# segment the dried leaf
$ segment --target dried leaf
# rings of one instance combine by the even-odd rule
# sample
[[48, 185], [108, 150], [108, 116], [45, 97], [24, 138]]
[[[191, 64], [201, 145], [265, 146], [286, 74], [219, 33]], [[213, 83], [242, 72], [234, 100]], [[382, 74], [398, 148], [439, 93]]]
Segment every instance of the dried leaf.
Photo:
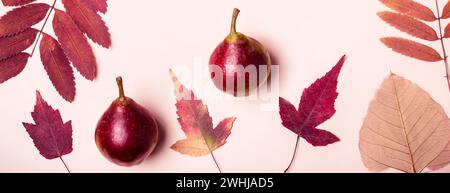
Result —
[[93, 51], [86, 38], [69, 16], [64, 12], [56, 9], [55, 14], [53, 21], [53, 25], [54, 31], [63, 49], [69, 58], [72, 62], [73, 66], [79, 71], [81, 75], [90, 80], [96, 79], [97, 71], [97, 65], [95, 57]]
[[110, 34], [106, 25], [102, 18], [83, 1], [81, 0], [62, 0], [67, 12], [78, 26], [80, 30], [87, 34], [87, 36], [95, 42], [104, 47], [108, 49], [111, 45], [111, 39]]
[[19, 6], [27, 4], [36, 1], [34, 0], [2, 0], [3, 4], [3, 5], [8, 6]]
[[8, 12], [8, 13], [0, 18], [0, 37], [12, 35], [23, 31], [38, 23], [45, 18], [46, 14], [50, 7], [49, 5], [42, 3], [36, 3], [13, 9], [13, 10]]
[[442, 58], [438, 52], [434, 49], [428, 46], [409, 40], [403, 38], [393, 37], [385, 37], [387, 38], [382, 38], [380, 39], [386, 46], [390, 48], [394, 51], [404, 55], [407, 56], [421, 60], [431, 62], [441, 61], [443, 59]]
[[378, 16], [387, 23], [401, 31], [402, 31], [416, 37], [426, 40], [430, 41], [434, 41], [439, 40], [439, 39], [435, 30], [426, 24], [409, 16], [404, 15], [387, 11], [382, 11], [384, 12], [378, 12]]
[[23, 32], [13, 36], [2, 38], [0, 38], [0, 60], [3, 59], [8, 58], [17, 54], [23, 51], [32, 45], [36, 38], [37, 32], [38, 34], [38, 30], [31, 28]]
[[443, 10], [442, 14], [441, 18], [442, 16], [442, 19], [446, 19], [450, 18], [450, 1], [448, 1]]
[[383, 4], [392, 9], [396, 11], [401, 13], [406, 14], [415, 18], [431, 22], [437, 20], [432, 10], [425, 6], [417, 2], [410, 0], [380, 0]]
[[444, 31], [444, 38], [450, 38], [450, 22], [446, 27]]
[[54, 110], [42, 97], [38, 90], [36, 93], [36, 104], [34, 108], [34, 112], [31, 113], [35, 124], [23, 123], [23, 125], [26, 129], [33, 141], [36, 147], [39, 151], [41, 155], [47, 159], [54, 159], [70, 153], [72, 152], [72, 130], [71, 121], [64, 123], [61, 117], [59, 110]]
[[96, 12], [100, 12], [104, 14], [107, 12], [108, 5], [107, 4], [107, 0], [83, 0], [86, 4], [90, 6], [90, 8], [94, 10]]
[[17, 55], [9, 58], [8, 59], [0, 60], [0, 84], [16, 76], [22, 72], [25, 67], [29, 57], [29, 54], [25, 53], [21, 53]]
[[324, 122], [332, 117], [336, 111], [334, 105], [336, 99], [338, 95], [337, 88], [338, 78], [342, 67], [345, 61], [345, 56], [343, 56], [335, 66], [324, 76], [313, 83], [310, 87], [305, 89], [302, 95], [298, 110], [288, 101], [280, 97], [279, 102], [280, 110], [280, 114], [283, 126], [287, 128], [310, 143], [312, 146], [325, 146], [339, 141], [339, 138], [330, 132], [316, 128]]
[[[380, 171], [389, 168], [394, 168], [406, 172], [420, 172], [426, 168], [442, 153], [449, 143], [450, 139], [450, 120], [441, 105], [434, 101], [428, 93], [412, 82], [392, 73], [391, 75], [384, 80], [374, 99], [370, 105], [360, 132], [360, 138], [359, 147], [363, 162], [368, 169], [375, 171]], [[441, 160], [434, 165], [450, 161], [450, 157], [446, 156], [445, 161]]]
[[177, 110], [178, 120], [187, 138], [176, 142], [171, 148], [179, 153], [196, 157], [207, 155], [213, 152], [226, 143], [226, 140], [230, 134], [236, 117], [228, 118], [222, 121], [213, 129], [212, 119], [209, 114], [207, 106], [203, 104], [201, 100], [196, 98], [193, 92], [182, 85], [172, 71], [169, 71], [174, 85], [174, 91], [177, 98], [176, 106]]
[[54, 86], [60, 95], [66, 100], [70, 102], [74, 102], [76, 88], [75, 87], [74, 77], [73, 70], [70, 65], [70, 63], [63, 51], [59, 43], [53, 38], [47, 34], [43, 33], [43, 36], [41, 40], [40, 47], [41, 60], [48, 75]]

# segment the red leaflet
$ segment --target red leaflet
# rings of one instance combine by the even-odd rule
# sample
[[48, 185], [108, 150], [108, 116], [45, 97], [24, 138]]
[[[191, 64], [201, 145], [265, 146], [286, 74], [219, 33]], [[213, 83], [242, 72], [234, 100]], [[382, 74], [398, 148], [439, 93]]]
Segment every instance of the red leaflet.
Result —
[[34, 0], [2, 0], [3, 4], [3, 5], [8, 6], [19, 6], [27, 4], [36, 1]]
[[29, 54], [25, 53], [21, 53], [8, 59], [0, 60], [0, 84], [8, 80], [13, 77], [17, 76], [18, 74], [22, 72], [25, 67], [29, 57]]
[[95, 79], [97, 70], [97, 66], [95, 57], [93, 51], [86, 38], [69, 16], [64, 12], [56, 9], [55, 15], [53, 21], [53, 25], [54, 31], [63, 49], [69, 58], [72, 62], [73, 66], [79, 71], [81, 75], [90, 80]]
[[62, 0], [67, 12], [72, 18], [78, 26], [80, 30], [87, 34], [87, 36], [95, 42], [104, 47], [108, 49], [111, 45], [111, 39], [110, 34], [107, 27], [101, 17], [93, 10], [84, 1], [80, 0]]
[[446, 19], [450, 18], [450, 2], [449, 0], [443, 9], [442, 14], [441, 18], [442, 16], [442, 19]]
[[86, 4], [90, 6], [90, 8], [94, 10], [96, 12], [106, 13], [107, 11], [107, 0], [83, 0]]
[[66, 100], [70, 102], [73, 102], [75, 95], [76, 90], [75, 86], [74, 77], [73, 71], [70, 65], [70, 63], [59, 44], [56, 40], [47, 34], [44, 33], [40, 45], [40, 49], [41, 59], [45, 69], [48, 75], [54, 86], [61, 96]]
[[19, 53], [31, 46], [35, 40], [36, 36], [38, 32], [36, 29], [31, 28], [21, 33], [14, 36], [7, 37], [3, 38], [0, 38], [0, 60], [3, 59], [10, 57]]
[[335, 112], [334, 103], [338, 95], [337, 91], [337, 80], [341, 69], [345, 61], [345, 56], [343, 56], [334, 68], [323, 77], [319, 79], [308, 88], [303, 91], [299, 107], [297, 111], [293, 105], [284, 99], [280, 97], [280, 114], [283, 126], [284, 126], [295, 133], [300, 137], [302, 137], [314, 146], [325, 146], [339, 141], [338, 137], [327, 131], [317, 129], [318, 126], [333, 116]]
[[36, 91], [36, 104], [34, 110], [31, 114], [35, 123], [36, 124], [23, 123], [23, 125], [32, 139], [36, 147], [39, 151], [41, 155], [47, 159], [52, 159], [57, 158], [72, 152], [72, 130], [71, 121], [64, 123], [58, 110], [55, 110], [43, 100], [39, 92], [40, 91]]
[[9, 12], [0, 19], [0, 37], [12, 35], [20, 32], [38, 23], [45, 18], [47, 12], [50, 7], [46, 4], [40, 3], [35, 3], [37, 4], [32, 4], [17, 8], [16, 8]]

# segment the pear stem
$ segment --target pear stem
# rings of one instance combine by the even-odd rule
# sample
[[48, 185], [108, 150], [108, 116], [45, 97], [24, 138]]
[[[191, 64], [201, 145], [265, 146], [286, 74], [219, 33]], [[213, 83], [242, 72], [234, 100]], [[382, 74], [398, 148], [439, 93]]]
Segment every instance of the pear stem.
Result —
[[232, 17], [231, 30], [231, 34], [233, 34], [237, 33], [236, 28], [236, 21], [238, 16], [240, 12], [240, 10], [236, 8], [234, 8]]
[[121, 101], [125, 100], [125, 97], [123, 85], [123, 81], [121, 76], [120, 76], [116, 78], [116, 80], [119, 90], [119, 98]]

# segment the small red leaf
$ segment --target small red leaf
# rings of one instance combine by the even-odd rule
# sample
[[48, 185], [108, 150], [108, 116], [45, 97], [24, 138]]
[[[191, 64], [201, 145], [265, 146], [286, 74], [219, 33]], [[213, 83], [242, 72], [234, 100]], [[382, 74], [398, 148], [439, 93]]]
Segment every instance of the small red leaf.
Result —
[[172, 149], [182, 154], [188, 155], [196, 157], [207, 155], [211, 153], [225, 144], [227, 139], [231, 132], [235, 119], [234, 117], [225, 119], [222, 121], [214, 128], [213, 127], [212, 119], [209, 113], [207, 106], [201, 100], [196, 98], [193, 92], [180, 83], [176, 76], [170, 71], [171, 78], [174, 84], [174, 92], [177, 98], [176, 107], [177, 109], [178, 121], [186, 136], [186, 139], [180, 140], [171, 146]]
[[437, 20], [432, 10], [425, 6], [415, 1], [409, 0], [380, 0], [383, 4], [392, 9], [396, 11], [422, 20], [431, 22]]
[[108, 0], [83, 0], [86, 4], [90, 6], [90, 8], [94, 10], [96, 12], [106, 13], [107, 11], [107, 6], [108, 8], [107, 1]]
[[36, 1], [34, 0], [2, 0], [3, 4], [3, 5], [8, 6], [19, 6], [27, 4]]
[[96, 76], [97, 70], [97, 66], [95, 57], [93, 51], [86, 38], [69, 16], [64, 12], [59, 10], [55, 10], [55, 15], [53, 21], [53, 25], [54, 31], [63, 49], [69, 58], [72, 62], [73, 66], [79, 71], [81, 75], [90, 80], [94, 80]]
[[439, 39], [434, 29], [423, 22], [409, 16], [391, 12], [387, 11], [382, 11], [384, 12], [378, 12], [378, 16], [387, 23], [401, 31], [409, 34], [415, 37], [430, 41], [435, 41]]
[[394, 51], [403, 55], [407, 56], [421, 60], [431, 62], [435, 62], [440, 61], [443, 59], [442, 58], [438, 52], [434, 49], [430, 47], [417, 42], [416, 42], [402, 38], [394, 37], [387, 37], [385, 38], [380, 38], [381, 42]]
[[80, 30], [87, 34], [87, 36], [95, 42], [104, 47], [108, 49], [111, 45], [111, 39], [110, 34], [107, 27], [105, 23], [99, 15], [94, 11], [84, 1], [80, 0], [62, 0], [67, 12], [72, 18], [78, 26]]
[[0, 38], [0, 60], [3, 59], [10, 57], [19, 53], [23, 51], [32, 45], [36, 38], [36, 36], [38, 32], [38, 30], [31, 28], [29, 29], [16, 35], [3, 38]]
[[34, 108], [34, 112], [31, 113], [35, 124], [23, 123], [23, 125], [32, 139], [36, 147], [39, 151], [41, 155], [47, 159], [54, 159], [70, 153], [72, 152], [72, 130], [71, 121], [65, 122], [64, 124], [59, 110], [54, 110], [42, 97], [38, 90], [36, 93], [36, 104]]
[[450, 22], [446, 27], [444, 31], [444, 38], [450, 38]]
[[442, 19], [446, 19], [450, 18], [450, 1], [448, 1], [443, 10], [442, 14], [441, 18], [442, 16]]
[[12, 35], [20, 32], [38, 23], [45, 18], [47, 12], [50, 7], [49, 5], [42, 3], [35, 3], [37, 4], [32, 4], [17, 8], [16, 8], [9, 12], [7, 14], [0, 18], [0, 37]]
[[22, 72], [26, 65], [29, 57], [29, 54], [25, 53], [21, 53], [17, 55], [0, 61], [0, 84], [16, 76]]
[[334, 105], [336, 99], [338, 95], [337, 88], [338, 78], [342, 67], [345, 61], [345, 56], [343, 56], [337, 64], [324, 76], [316, 81], [309, 87], [304, 90], [302, 94], [298, 110], [290, 103], [284, 99], [280, 97], [279, 103], [280, 107], [280, 114], [283, 126], [284, 126], [295, 133], [300, 137], [305, 138], [308, 142], [314, 146], [324, 146], [340, 141], [337, 137], [331, 133], [326, 131], [317, 129], [317, 126], [321, 124], [332, 117], [336, 111]]
[[74, 101], [76, 91], [73, 70], [70, 63], [59, 44], [56, 40], [47, 34], [43, 33], [43, 36], [40, 45], [40, 49], [41, 59], [45, 69], [51, 81], [58, 92], [64, 99], [70, 102]]

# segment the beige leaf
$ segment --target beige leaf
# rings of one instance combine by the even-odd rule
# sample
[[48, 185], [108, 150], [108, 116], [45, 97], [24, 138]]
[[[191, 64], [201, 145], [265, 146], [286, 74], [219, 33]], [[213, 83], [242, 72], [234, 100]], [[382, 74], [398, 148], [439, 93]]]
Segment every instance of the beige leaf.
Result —
[[359, 146], [362, 159], [365, 165], [369, 170], [376, 171], [380, 171], [390, 168], [397, 169], [401, 171], [414, 173], [421, 172], [427, 167], [433, 170], [438, 169], [446, 165], [450, 160], [450, 146], [448, 147], [450, 139], [450, 120], [444, 111], [441, 105], [434, 101], [428, 93], [412, 82], [392, 73], [391, 75], [384, 80], [374, 99], [371, 103], [360, 132], [360, 139]]

